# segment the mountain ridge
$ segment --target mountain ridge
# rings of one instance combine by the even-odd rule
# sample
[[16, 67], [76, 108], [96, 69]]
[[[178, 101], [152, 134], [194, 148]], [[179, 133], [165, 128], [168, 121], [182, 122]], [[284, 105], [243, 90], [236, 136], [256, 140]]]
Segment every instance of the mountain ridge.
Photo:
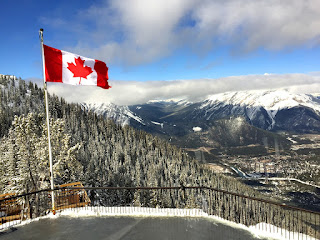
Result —
[[[249, 91], [229, 92], [211, 95], [207, 96], [203, 101], [194, 102], [190, 102], [186, 99], [151, 100], [143, 104], [124, 106], [117, 106], [113, 104], [86, 104], [86, 108], [106, 117], [112, 118], [117, 122], [123, 125], [128, 124], [141, 129], [146, 128], [152, 128], [155, 132], [164, 133], [165, 128], [169, 127], [169, 132], [180, 124], [188, 123], [189, 129], [184, 129], [185, 134], [193, 131], [190, 123], [198, 125], [207, 122], [230, 117], [231, 116], [241, 116], [245, 118], [247, 122], [253, 126], [266, 130], [273, 131], [283, 131], [308, 133], [311, 132], [320, 132], [320, 101], [317, 97], [310, 94], [295, 94], [285, 90], [253, 90]], [[155, 122], [162, 126], [162, 130], [157, 129], [153, 126]]]
[[[192, 147], [192, 144], [199, 147], [203, 146], [220, 148], [242, 146], [258, 143], [261, 146], [274, 146], [276, 141], [285, 149], [290, 148], [290, 141], [278, 134], [279, 132], [296, 133], [316, 133], [320, 132], [320, 100], [309, 94], [296, 94], [283, 90], [255, 90], [253, 91], [229, 92], [207, 96], [203, 101], [195, 102], [191, 102], [186, 99], [178, 99], [156, 100], [149, 101], [143, 104], [127, 106], [117, 106], [113, 104], [96, 105], [87, 105], [87, 110], [95, 112], [107, 118], [111, 118], [121, 125], [129, 125], [135, 128], [161, 136], [169, 141], [176, 144], [180, 147]], [[234, 128], [238, 125], [238, 129]]]

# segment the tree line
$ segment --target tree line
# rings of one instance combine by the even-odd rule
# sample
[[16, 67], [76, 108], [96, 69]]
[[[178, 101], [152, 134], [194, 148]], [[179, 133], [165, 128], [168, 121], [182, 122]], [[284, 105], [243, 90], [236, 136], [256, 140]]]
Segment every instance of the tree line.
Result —
[[[142, 131], [136, 130], [128, 126], [123, 127], [116, 124], [111, 120], [83, 110], [80, 105], [68, 103], [62, 98], [50, 94], [49, 99], [49, 105], [54, 167], [55, 185], [75, 181], [82, 181], [85, 186], [95, 187], [102, 186], [181, 186], [207, 186], [252, 196], [261, 196], [258, 192], [232, 178], [217, 174], [202, 165], [192, 158], [185, 152], [162, 139]], [[20, 79], [16, 80], [0, 78], [1, 89], [0, 94], [0, 169], [2, 177], [0, 183], [2, 191], [19, 193], [37, 190], [49, 186], [48, 155], [46, 129], [44, 115], [44, 97], [43, 90], [31, 82], [27, 83]], [[133, 195], [133, 201], [141, 205], [150, 200], [150, 195], [141, 200], [140, 192]], [[153, 199], [159, 200], [160, 196], [153, 195]]]

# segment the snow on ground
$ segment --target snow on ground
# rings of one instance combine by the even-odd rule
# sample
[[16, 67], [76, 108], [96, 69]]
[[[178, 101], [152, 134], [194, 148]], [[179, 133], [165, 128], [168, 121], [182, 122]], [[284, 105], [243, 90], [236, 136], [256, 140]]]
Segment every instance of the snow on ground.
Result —
[[314, 101], [310, 95], [304, 94], [298, 94], [292, 93], [286, 90], [280, 89], [276, 90], [252, 90], [248, 91], [228, 92], [217, 94], [212, 95], [208, 96], [207, 100], [200, 107], [200, 109], [206, 107], [215, 105], [219, 103], [226, 105], [258, 107], [262, 107], [265, 109], [270, 111], [269, 114], [274, 117], [278, 110], [296, 107], [299, 106], [304, 106], [314, 110], [320, 113], [320, 107], [318, 103]]
[[260, 223], [254, 226], [250, 226], [248, 227], [244, 225], [235, 223], [221, 218], [217, 216], [213, 216], [209, 215], [200, 209], [187, 209], [165, 208], [129, 207], [83, 207], [79, 208], [66, 209], [62, 211], [58, 211], [55, 216], [51, 213], [45, 216], [33, 219], [32, 220], [18, 221], [7, 223], [0, 225], [0, 232], [6, 230], [10, 227], [15, 226], [20, 226], [46, 218], [57, 218], [61, 216], [81, 218], [82, 217], [99, 217], [106, 216], [115, 217], [113, 216], [122, 217], [129, 217], [127, 216], [136, 217], [203, 217], [214, 223], [218, 223], [227, 225], [233, 228], [242, 229], [250, 232], [255, 238], [267, 238], [271, 240], [297, 239], [316, 240], [315, 238], [299, 233], [294, 233], [266, 223]]
[[139, 117], [135, 115], [129, 110], [125, 112], [126, 115], [131, 118], [137, 121], [138, 122], [139, 122], [144, 125], [145, 125], [142, 119]]
[[298, 142], [289, 137], [287, 137], [287, 140], [291, 141], [294, 145], [295, 144]]
[[242, 171], [239, 169], [232, 167], [230, 168], [241, 177], [247, 178], [247, 177], [246, 173]]
[[57, 213], [57, 215], [62, 216], [78, 217], [89, 216], [136, 216], [145, 217], [150, 216], [157, 217], [155, 216], [162, 217], [199, 217], [208, 216], [208, 214], [199, 209], [188, 209], [166, 208], [158, 208], [136, 207], [90, 207], [88, 208], [84, 207], [82, 208], [72, 209], [68, 209], [61, 212]]
[[301, 233], [293, 232], [288, 231], [272, 225], [270, 224], [264, 223], [260, 223], [254, 226], [250, 226], [249, 229], [254, 233], [259, 234], [259, 236], [263, 236], [267, 237], [271, 239], [290, 239], [294, 240], [299, 239], [312, 240], [316, 240], [316, 239], [307, 235]]
[[[7, 222], [0, 225], [0, 232], [3, 230], [5, 230], [11, 227], [11, 226], [15, 226], [20, 225], [18, 226], [22, 225], [27, 224], [19, 220], [15, 220], [13, 221]], [[27, 222], [26, 220], [25, 222]]]
[[194, 127], [192, 128], [194, 132], [198, 132], [202, 131], [202, 128], [200, 127]]
[[178, 105], [187, 105], [193, 103], [189, 101], [184, 98], [168, 98], [170, 99], [155, 100], [157, 99], [153, 100], [149, 100], [147, 103], [147, 104], [158, 103], [174, 103]]
[[163, 123], [155, 122], [156, 121], [151, 121], [152, 124], [153, 122], [153, 124], [161, 126], [162, 129], [163, 127]]

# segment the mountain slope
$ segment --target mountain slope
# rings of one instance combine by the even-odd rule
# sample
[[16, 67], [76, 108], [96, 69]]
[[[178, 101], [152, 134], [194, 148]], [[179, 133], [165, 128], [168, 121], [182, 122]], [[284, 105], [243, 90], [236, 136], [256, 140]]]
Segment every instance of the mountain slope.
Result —
[[[76, 158], [83, 170], [83, 174], [73, 177], [88, 186], [181, 186], [181, 184], [194, 186], [200, 183], [213, 187], [252, 196], [262, 196], [257, 192], [234, 179], [215, 174], [210, 170], [205, 168], [180, 149], [157, 137], [141, 131], [137, 131], [129, 126], [122, 126], [95, 114], [91, 111], [84, 111], [82, 106], [67, 103], [61, 98], [49, 95], [49, 110], [52, 121], [56, 120], [60, 123], [57, 132], [63, 131], [69, 136], [70, 146], [79, 146], [76, 152]], [[1, 113], [0, 118], [3, 123], [8, 123], [7, 127], [11, 130], [0, 134], [0, 165], [3, 172], [7, 172], [9, 165], [16, 169], [18, 155], [26, 162], [33, 162], [35, 148], [23, 146], [27, 143], [30, 145], [30, 141], [19, 141], [20, 147], [29, 153], [27, 154], [17, 150], [16, 143], [17, 137], [13, 127], [20, 127], [21, 132], [25, 134], [27, 139], [37, 142], [39, 137], [45, 139], [46, 132], [39, 128], [39, 136], [34, 136], [34, 131], [28, 131], [16, 122], [12, 123], [12, 116], [20, 116], [21, 121], [32, 126], [44, 126], [45, 122], [43, 116], [44, 111], [43, 90], [37, 87], [31, 83], [27, 85], [23, 80], [18, 80], [7, 81], [0, 77], [0, 100], [1, 112], [4, 108], [6, 114]], [[142, 195], [138, 191], [129, 195], [126, 192], [115, 196], [105, 195], [99, 195], [100, 201], [111, 201], [115, 203], [133, 203], [143, 206], [151, 206], [162, 205], [168, 207], [174, 207], [175, 201], [169, 196], [165, 199], [161, 199], [160, 196]], [[10, 180], [1, 179], [0, 188], [4, 189], [5, 184], [7, 191], [14, 191], [14, 181]], [[36, 119], [43, 119], [39, 122], [31, 122], [33, 118], [26, 117], [26, 113], [36, 114]], [[63, 146], [52, 144], [53, 150], [59, 154]], [[42, 146], [38, 148], [41, 153], [48, 151], [46, 146]], [[41, 162], [49, 163], [45, 156], [37, 160]], [[129, 116], [126, 108], [119, 108], [121, 113], [125, 113]], [[190, 201], [197, 202], [196, 196], [190, 195]], [[42, 164], [36, 164], [34, 168], [42, 167]], [[29, 174], [25, 180], [30, 181]], [[51, 141], [57, 141], [53, 137]], [[42, 180], [48, 182], [48, 178]], [[151, 198], [155, 200], [151, 203]]]
[[[295, 125], [300, 127], [296, 129], [298, 131], [320, 131], [320, 126], [317, 122], [319, 121], [320, 107], [319, 100], [311, 95], [301, 94], [295, 94], [282, 90], [272, 91], [256, 91], [234, 92], [213, 95], [208, 97], [200, 106], [196, 107], [190, 118], [198, 118], [208, 120], [217, 119], [229, 116], [244, 116], [248, 122], [255, 126], [268, 130], [295, 130]], [[290, 123], [294, 122], [293, 127]]]
[[[191, 142], [197, 145], [201, 144], [206, 145], [205, 141], [212, 143], [212, 146], [240, 146], [255, 143], [251, 139], [245, 136], [252, 136], [258, 132], [262, 136], [258, 142], [261, 145], [261, 139], [270, 139], [270, 133], [273, 139], [277, 138], [282, 142], [283, 146], [288, 146], [288, 141], [276, 135], [262, 130], [275, 132], [282, 131], [300, 133], [316, 133], [320, 132], [320, 100], [310, 95], [302, 94], [294, 94], [284, 90], [271, 90], [267, 91], [259, 90], [254, 91], [230, 92], [212, 95], [207, 97], [202, 101], [193, 103], [181, 100], [174, 100], [150, 101], [144, 104], [120, 107], [111, 104], [103, 105], [87, 105], [86, 108], [122, 124], [127, 124], [134, 127], [154, 134], [158, 134], [170, 140], [176, 140], [180, 146], [189, 146]], [[237, 138], [231, 137], [229, 127], [234, 124], [237, 117], [244, 119], [247, 125], [244, 131], [240, 132], [241, 136]], [[213, 131], [212, 126], [216, 129], [219, 124], [219, 134], [213, 135], [206, 134], [206, 132]], [[216, 121], [230, 118], [230, 125], [221, 125], [221, 121], [216, 123]], [[201, 136], [205, 140], [201, 140], [196, 136]]]
[[[241, 116], [250, 124], [259, 128], [271, 131], [286, 131], [302, 133], [316, 132], [320, 132], [320, 100], [310, 95], [302, 94], [295, 94], [282, 90], [274, 90], [272, 91], [254, 91], [232, 92], [212, 95], [200, 102], [190, 103], [183, 105], [172, 102], [168, 104], [154, 102], [135, 106], [129, 106], [130, 110], [140, 116], [146, 122], [151, 121], [163, 123], [163, 127], [160, 131], [153, 126], [154, 132], [161, 132], [165, 134], [182, 135], [192, 132], [193, 126], [199, 126], [205, 129], [208, 122], [226, 118]], [[150, 113], [155, 109], [155, 114], [150, 119]], [[147, 109], [148, 114], [144, 113], [143, 109]], [[134, 126], [138, 128], [143, 126]]]
[[283, 136], [255, 127], [246, 122], [243, 117], [229, 117], [231, 118], [220, 119], [215, 121], [207, 122], [207, 130], [200, 129], [186, 135], [182, 138], [176, 137], [171, 137], [171, 141], [176, 144], [187, 148], [209, 147], [218, 148], [230, 148], [235, 147], [252, 145], [253, 146], [262, 146], [264, 154], [268, 148], [275, 148], [275, 144], [282, 149], [288, 149], [292, 143]]
[[140, 124], [144, 125], [143, 120], [129, 109], [128, 106], [118, 106], [114, 104], [110, 103], [102, 104], [82, 103], [81, 105], [84, 111], [89, 112], [87, 111], [91, 111], [97, 114], [111, 119], [122, 126], [129, 125], [131, 121], [136, 121]]

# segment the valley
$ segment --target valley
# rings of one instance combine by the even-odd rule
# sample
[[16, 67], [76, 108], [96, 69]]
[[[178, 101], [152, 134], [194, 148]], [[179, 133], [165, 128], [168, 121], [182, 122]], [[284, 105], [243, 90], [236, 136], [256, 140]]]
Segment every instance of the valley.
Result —
[[[122, 164], [135, 160], [141, 155], [147, 155], [146, 160], [155, 172], [153, 160], [166, 169], [169, 165], [165, 164], [166, 158], [162, 156], [163, 152], [154, 147], [155, 143], [148, 145], [152, 139], [162, 139], [159, 145], [164, 146], [168, 143], [184, 150], [186, 160], [182, 164], [189, 164], [190, 159], [196, 159], [200, 166], [205, 169], [208, 176], [229, 176], [228, 181], [236, 179], [245, 184], [246, 194], [250, 195], [257, 191], [277, 201], [313, 210], [320, 211], [320, 163], [320, 135], [318, 129], [320, 125], [319, 104], [318, 98], [308, 95], [296, 95], [275, 90], [250, 93], [224, 94], [232, 97], [220, 103], [212, 96], [200, 102], [193, 102], [185, 100], [157, 100], [134, 106], [118, 106], [112, 103], [94, 104], [83, 103], [80, 105], [70, 106], [56, 97], [51, 98], [51, 116], [64, 119], [67, 123], [69, 134], [73, 135], [72, 144], [82, 143], [84, 147], [80, 148], [77, 158], [81, 159], [83, 166], [101, 170], [110, 168], [110, 164], [105, 166], [103, 160], [107, 151], [110, 155], [107, 160], [115, 164], [112, 171], [119, 171], [118, 160]], [[15, 79], [4, 81], [1, 94], [3, 103], [0, 115], [2, 136], [6, 136], [16, 115], [28, 114], [30, 108], [34, 113], [43, 112], [41, 89], [31, 84], [27, 85], [24, 81]], [[125, 134], [128, 125], [138, 130], [133, 136], [147, 136], [132, 153], [132, 147], [124, 148], [118, 135]], [[121, 174], [114, 174], [105, 179], [102, 174], [99, 181], [104, 185], [111, 182], [133, 184]], [[111, 122], [107, 122], [105, 126], [89, 130], [89, 126], [96, 126], [96, 120], [111, 119], [116, 123], [114, 127], [110, 127]], [[153, 175], [146, 181], [161, 184], [168, 183], [169, 175], [164, 179], [156, 180]], [[273, 97], [276, 102], [263, 105], [259, 95], [263, 98], [267, 95]], [[135, 164], [134, 168], [128, 168], [129, 175], [133, 172], [140, 171], [142, 166]], [[178, 184], [177, 179], [186, 177], [174, 171], [175, 180], [171, 184]], [[114, 134], [114, 129], [123, 129], [123, 133], [118, 132], [117, 137], [105, 138]], [[92, 184], [88, 179], [92, 178], [89, 170], [85, 179]], [[141, 150], [151, 147], [152, 154]], [[297, 127], [295, 132], [290, 131], [293, 127], [292, 121]], [[93, 157], [88, 149], [95, 149]], [[83, 132], [84, 136], [78, 135], [79, 128]], [[81, 120], [84, 116], [90, 116], [88, 120]], [[125, 146], [133, 145], [132, 139]], [[254, 101], [246, 101], [250, 97], [254, 97]], [[21, 103], [29, 107], [21, 109]], [[215, 182], [215, 178], [209, 180], [215, 184], [221, 184]], [[253, 106], [257, 103], [261, 103], [261, 107]], [[76, 123], [75, 119], [80, 119], [81, 123]], [[195, 178], [203, 177], [196, 174]], [[124, 165], [129, 167], [133, 163]], [[281, 94], [282, 100], [278, 101]], [[100, 115], [96, 119], [95, 114]], [[89, 120], [94, 123], [88, 124]]]
[[[313, 143], [300, 144], [297, 135], [295, 137], [296, 141], [288, 151], [277, 151], [277, 153], [270, 151], [266, 151], [266, 154], [247, 154], [243, 152], [240, 154], [229, 154], [223, 151], [217, 153], [217, 149], [200, 148], [196, 149], [185, 149], [190, 155], [194, 156], [197, 160], [216, 173], [232, 176], [255, 189], [268, 195], [272, 198], [288, 204], [293, 204], [299, 207], [305, 208], [316, 211], [320, 211], [320, 199], [319, 195], [320, 191], [320, 159], [319, 155], [320, 147], [319, 135], [315, 134], [310, 134], [306, 135], [301, 135], [301, 141], [309, 141]], [[258, 147], [256, 146], [246, 146], [246, 149]]]
[[144, 104], [129, 106], [117, 106], [113, 105], [105, 110], [98, 106], [85, 108], [89, 111], [96, 109], [106, 117], [110, 117], [120, 124], [132, 126], [137, 129], [152, 133], [183, 149], [207, 168], [216, 173], [234, 177], [251, 187], [267, 195], [276, 200], [312, 210], [320, 211], [319, 187], [320, 183], [320, 110], [319, 100], [317, 96], [302, 94], [295, 94], [282, 90], [232, 92], [214, 95], [206, 97], [202, 102], [192, 102], [184, 99], [158, 100], [150, 101]]

